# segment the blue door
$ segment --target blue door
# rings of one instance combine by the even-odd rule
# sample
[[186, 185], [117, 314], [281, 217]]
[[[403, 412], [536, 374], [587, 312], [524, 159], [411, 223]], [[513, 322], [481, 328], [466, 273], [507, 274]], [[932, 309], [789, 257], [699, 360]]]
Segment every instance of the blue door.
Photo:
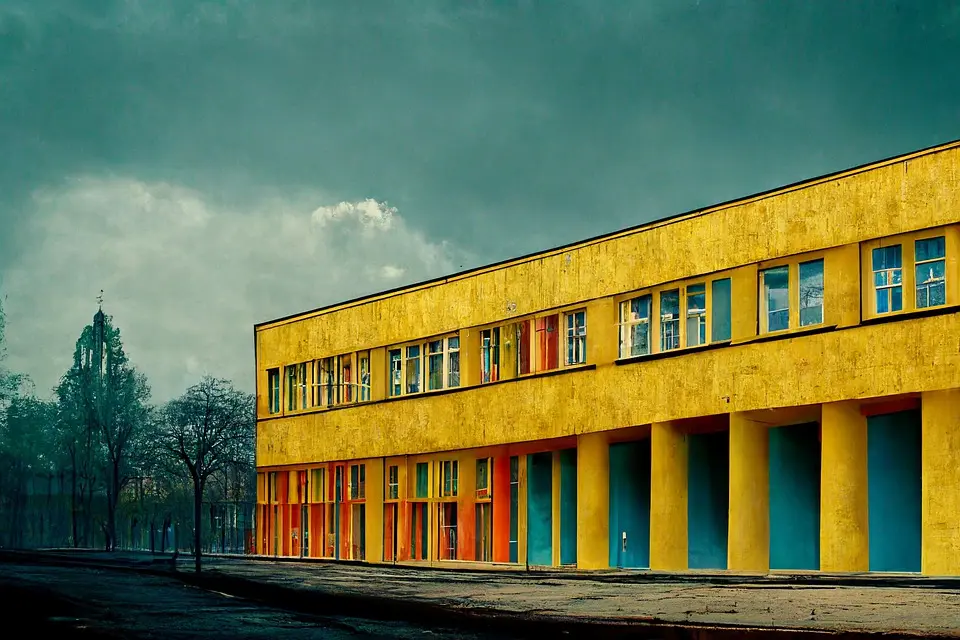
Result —
[[640, 441], [612, 444], [609, 451], [610, 485], [610, 566], [626, 568], [649, 568], [649, 551], [651, 452], [649, 439]]

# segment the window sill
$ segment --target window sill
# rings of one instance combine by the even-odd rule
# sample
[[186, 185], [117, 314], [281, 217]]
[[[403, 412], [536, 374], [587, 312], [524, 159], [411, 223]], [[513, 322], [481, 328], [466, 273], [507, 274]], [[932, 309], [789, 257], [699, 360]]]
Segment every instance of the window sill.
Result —
[[321, 407], [280, 414], [273, 414], [263, 417], [258, 417], [258, 421], [274, 420], [286, 417], [291, 417], [336, 411], [353, 408], [360, 406], [390, 403], [418, 398], [429, 398], [469, 390], [519, 382], [525, 380], [542, 378], [596, 369], [596, 364], [562, 366], [556, 369], [524, 375], [513, 378], [498, 380], [494, 382], [456, 387], [385, 398], [380, 400], [365, 401], [328, 407]]
[[733, 342], [733, 346], [783, 340], [803, 336], [814, 335], [833, 331], [837, 329], [837, 324], [828, 325], [822, 324], [807, 326], [795, 329], [784, 330], [770, 333], [762, 334]]
[[960, 311], [960, 304], [950, 304], [923, 308], [884, 314], [862, 319], [860, 325], [872, 325], [909, 319], [931, 317], [950, 314]]
[[695, 353], [703, 352], [725, 347], [731, 344], [730, 340], [725, 340], [692, 347], [688, 347], [634, 356], [629, 356], [615, 360], [616, 365], [625, 365], [639, 362], [643, 362], [675, 357]]

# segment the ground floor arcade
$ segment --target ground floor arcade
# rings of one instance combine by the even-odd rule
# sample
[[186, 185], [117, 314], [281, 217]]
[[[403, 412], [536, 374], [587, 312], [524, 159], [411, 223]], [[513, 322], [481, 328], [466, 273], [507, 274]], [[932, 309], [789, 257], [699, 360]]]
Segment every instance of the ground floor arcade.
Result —
[[757, 571], [786, 570], [917, 572], [933, 575], [960, 575], [960, 391], [941, 392], [728, 414], [470, 450], [305, 465], [287, 469], [260, 469], [257, 548], [260, 554], [396, 562], [468, 561], [593, 569], [616, 567], [678, 571], [704, 569]]

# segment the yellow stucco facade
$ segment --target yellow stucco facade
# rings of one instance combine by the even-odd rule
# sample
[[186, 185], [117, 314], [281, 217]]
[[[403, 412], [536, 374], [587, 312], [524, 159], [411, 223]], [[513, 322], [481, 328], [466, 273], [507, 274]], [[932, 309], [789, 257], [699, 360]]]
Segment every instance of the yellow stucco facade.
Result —
[[258, 511], [258, 549], [261, 553], [361, 559], [377, 562], [475, 562], [603, 568], [617, 566], [673, 571], [693, 569], [742, 570], [907, 571], [960, 576], [960, 381], [960, 143], [953, 143], [542, 253], [256, 326]]

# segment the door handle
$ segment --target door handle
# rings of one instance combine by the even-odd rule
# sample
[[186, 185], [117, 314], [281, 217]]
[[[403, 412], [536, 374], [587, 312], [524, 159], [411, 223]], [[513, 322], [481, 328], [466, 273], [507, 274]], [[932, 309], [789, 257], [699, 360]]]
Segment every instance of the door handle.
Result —
[[627, 549], [627, 533], [626, 531], [622, 531], [622, 550], [624, 553]]

